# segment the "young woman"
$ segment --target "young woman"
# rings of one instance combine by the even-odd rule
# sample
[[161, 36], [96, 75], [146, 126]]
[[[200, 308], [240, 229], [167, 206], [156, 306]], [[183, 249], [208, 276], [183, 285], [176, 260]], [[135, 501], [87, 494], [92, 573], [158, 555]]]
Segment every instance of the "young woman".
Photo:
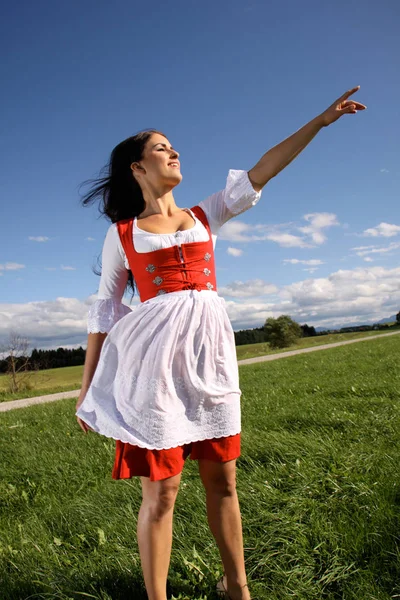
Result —
[[[173, 511], [185, 459], [197, 460], [201, 479], [205, 489], [209, 525], [218, 545], [225, 573], [216, 588], [231, 600], [250, 600], [250, 591], [246, 581], [240, 508], [236, 491], [236, 460], [240, 455], [240, 390], [233, 332], [222, 297], [217, 294], [214, 257], [214, 248], [219, 229], [224, 223], [257, 203], [263, 187], [298, 155], [320, 130], [346, 114], [354, 114], [366, 106], [348, 99], [360, 86], [345, 93], [326, 110], [291, 136], [267, 152], [249, 172], [230, 170], [225, 188], [191, 208], [180, 208], [174, 203], [173, 190], [181, 181], [179, 154], [162, 133], [152, 130], [140, 133], [121, 142], [112, 152], [107, 175], [100, 179], [84, 199], [84, 205], [102, 197], [102, 211], [112, 222], [105, 239], [102, 257], [102, 273], [98, 297], [89, 312], [87, 351], [81, 392], [77, 405], [77, 420], [84, 432], [92, 430], [116, 440], [116, 454], [112, 476], [116, 479], [140, 476], [142, 489], [142, 502], [138, 517], [137, 536], [145, 584], [149, 600], [166, 600], [166, 586], [171, 554]], [[138, 288], [141, 302], [132, 311], [120, 302], [128, 282]]]

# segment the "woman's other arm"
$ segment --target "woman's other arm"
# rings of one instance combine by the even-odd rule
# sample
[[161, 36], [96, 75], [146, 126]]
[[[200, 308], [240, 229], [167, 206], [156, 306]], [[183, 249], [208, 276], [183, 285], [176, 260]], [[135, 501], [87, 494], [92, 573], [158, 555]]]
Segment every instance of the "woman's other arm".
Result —
[[346, 92], [339, 98], [327, 109], [289, 137], [265, 153], [253, 168], [248, 173], [249, 178], [256, 192], [261, 190], [266, 184], [271, 179], [275, 176], [296, 158], [296, 157], [311, 141], [322, 128], [331, 124], [345, 114], [354, 114], [359, 110], [363, 110], [367, 107], [363, 104], [347, 99], [358, 90], [360, 85]]
[[[88, 336], [87, 347], [85, 359], [83, 375], [81, 388], [77, 404], [76, 405], [76, 409], [78, 409], [84, 399], [89, 388], [95, 372], [98, 362], [102, 346], [107, 335], [107, 333], [89, 333]], [[89, 428], [87, 424], [78, 417], [76, 418], [82, 430], [86, 433]]]
[[[88, 339], [83, 376], [81, 390], [76, 407], [77, 411], [84, 400], [90, 386], [97, 367], [102, 347], [107, 334], [120, 319], [130, 312], [130, 308], [122, 303], [122, 299], [128, 278], [128, 273], [124, 261], [124, 255], [116, 227], [114, 225], [109, 228], [104, 242], [102, 254], [102, 270], [97, 300], [90, 306], [88, 318]], [[85, 432], [89, 429], [85, 422], [77, 417], [79, 425]]]

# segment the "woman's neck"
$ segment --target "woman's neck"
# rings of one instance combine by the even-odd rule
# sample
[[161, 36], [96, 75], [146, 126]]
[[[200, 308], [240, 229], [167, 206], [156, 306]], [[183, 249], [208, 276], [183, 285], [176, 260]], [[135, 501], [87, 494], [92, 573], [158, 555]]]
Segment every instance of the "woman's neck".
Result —
[[152, 190], [147, 189], [143, 193], [145, 203], [145, 207], [143, 211], [140, 215], [141, 219], [156, 214], [167, 218], [180, 210], [178, 206], [176, 205], [172, 190]]

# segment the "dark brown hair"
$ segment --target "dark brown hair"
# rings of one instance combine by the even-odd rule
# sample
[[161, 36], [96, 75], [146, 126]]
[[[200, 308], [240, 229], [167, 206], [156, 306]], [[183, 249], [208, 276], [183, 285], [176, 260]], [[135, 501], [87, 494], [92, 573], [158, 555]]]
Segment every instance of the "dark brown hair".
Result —
[[[165, 135], [157, 130], [151, 129], [140, 132], [118, 144], [112, 151], [109, 162], [100, 170], [100, 176], [96, 179], [86, 181], [81, 185], [92, 184], [91, 189], [82, 197], [82, 204], [86, 206], [99, 201], [99, 211], [113, 223], [121, 220], [139, 216], [145, 208], [145, 204], [141, 188], [133, 175], [130, 165], [134, 162], [140, 161], [143, 157], [144, 148], [151, 135], [156, 134]], [[128, 286], [135, 295], [135, 284], [131, 270], [129, 271]]]

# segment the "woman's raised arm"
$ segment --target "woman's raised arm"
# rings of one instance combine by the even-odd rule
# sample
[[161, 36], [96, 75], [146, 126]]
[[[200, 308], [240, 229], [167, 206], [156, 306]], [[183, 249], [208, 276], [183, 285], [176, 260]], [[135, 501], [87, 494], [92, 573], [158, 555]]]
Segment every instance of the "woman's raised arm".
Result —
[[253, 168], [248, 172], [249, 178], [256, 192], [258, 192], [265, 186], [268, 181], [274, 177], [290, 163], [311, 141], [322, 128], [331, 124], [340, 118], [343, 114], [354, 114], [359, 110], [363, 110], [367, 107], [360, 103], [347, 99], [358, 90], [360, 85], [346, 92], [339, 98], [327, 109], [289, 137], [265, 153]]

